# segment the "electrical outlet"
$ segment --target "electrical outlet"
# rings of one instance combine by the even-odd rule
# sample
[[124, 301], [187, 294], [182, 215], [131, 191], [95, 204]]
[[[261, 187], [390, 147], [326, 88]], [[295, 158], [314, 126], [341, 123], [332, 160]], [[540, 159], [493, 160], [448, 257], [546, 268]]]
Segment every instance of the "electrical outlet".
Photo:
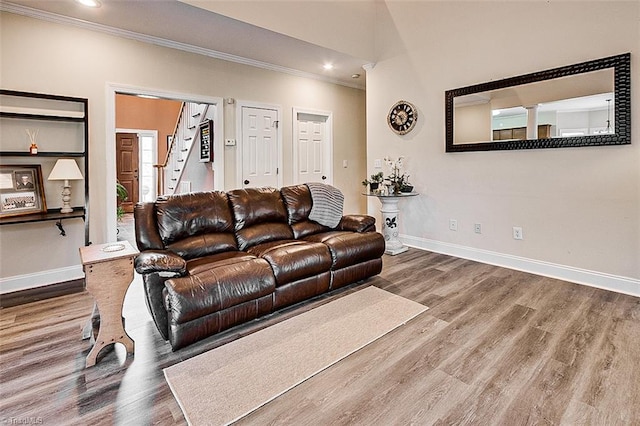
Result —
[[375, 159], [374, 162], [374, 168], [382, 168], [382, 163], [380, 159]]
[[523, 232], [522, 227], [513, 227], [513, 238], [517, 240], [523, 240]]
[[474, 232], [477, 234], [481, 234], [481, 224], [479, 223], [475, 223], [474, 226]]
[[235, 139], [225, 139], [225, 146], [235, 146], [236, 144], [236, 143]]
[[453, 219], [450, 219], [449, 222], [449, 229], [453, 231], [457, 231], [458, 227], [458, 225], [457, 220]]

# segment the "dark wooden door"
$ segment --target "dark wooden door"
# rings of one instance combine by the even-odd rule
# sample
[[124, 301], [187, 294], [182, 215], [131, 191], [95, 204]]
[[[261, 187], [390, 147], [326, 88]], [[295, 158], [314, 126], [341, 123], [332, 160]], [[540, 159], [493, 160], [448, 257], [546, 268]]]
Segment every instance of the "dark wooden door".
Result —
[[139, 196], [139, 175], [138, 171], [139, 163], [139, 157], [138, 138], [137, 134], [131, 133], [116, 133], [116, 152], [117, 180], [124, 186], [128, 192], [128, 199], [125, 201], [119, 201], [118, 204], [122, 206], [125, 212], [129, 213], [133, 212], [133, 206], [138, 202]]

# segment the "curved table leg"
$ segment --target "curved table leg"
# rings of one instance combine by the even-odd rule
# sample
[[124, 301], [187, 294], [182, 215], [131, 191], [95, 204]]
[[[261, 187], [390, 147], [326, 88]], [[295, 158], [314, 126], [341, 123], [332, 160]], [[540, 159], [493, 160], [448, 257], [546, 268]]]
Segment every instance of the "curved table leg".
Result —
[[133, 260], [128, 258], [123, 258], [87, 265], [85, 270], [87, 289], [94, 296], [100, 315], [100, 327], [93, 347], [86, 358], [86, 368], [95, 365], [99, 351], [110, 344], [123, 343], [129, 355], [134, 353], [134, 342], [124, 329], [122, 314], [122, 308], [127, 289], [133, 278]]

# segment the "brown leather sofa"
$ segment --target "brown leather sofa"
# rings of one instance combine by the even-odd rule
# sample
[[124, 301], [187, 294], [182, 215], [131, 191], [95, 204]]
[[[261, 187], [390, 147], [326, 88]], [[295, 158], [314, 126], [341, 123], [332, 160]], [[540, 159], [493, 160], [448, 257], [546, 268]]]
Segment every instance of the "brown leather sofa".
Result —
[[143, 277], [147, 306], [160, 333], [175, 350], [238, 324], [380, 273], [385, 243], [381, 234], [375, 232], [375, 218], [365, 215], [343, 215], [338, 227], [331, 229], [308, 219], [313, 204], [309, 188], [304, 184], [277, 189], [269, 188], [252, 188], [226, 192], [214, 191], [161, 197], [155, 202], [137, 204], [134, 211], [136, 238], [140, 253], [135, 262], [135, 268]]

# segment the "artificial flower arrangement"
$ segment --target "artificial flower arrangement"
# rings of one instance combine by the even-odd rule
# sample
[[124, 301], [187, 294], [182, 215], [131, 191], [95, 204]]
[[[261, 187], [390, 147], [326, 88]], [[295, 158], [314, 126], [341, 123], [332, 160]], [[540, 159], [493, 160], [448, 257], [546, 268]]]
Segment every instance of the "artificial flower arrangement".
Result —
[[365, 180], [361, 183], [365, 186], [370, 185], [372, 193], [376, 190], [380, 191], [375, 184], [376, 183], [384, 185], [388, 194], [397, 194], [403, 192], [410, 192], [413, 190], [413, 186], [409, 182], [409, 172], [402, 172], [404, 156], [400, 156], [396, 160], [385, 156], [384, 161], [390, 170], [390, 174], [385, 177], [382, 171], [371, 176], [371, 180]]

